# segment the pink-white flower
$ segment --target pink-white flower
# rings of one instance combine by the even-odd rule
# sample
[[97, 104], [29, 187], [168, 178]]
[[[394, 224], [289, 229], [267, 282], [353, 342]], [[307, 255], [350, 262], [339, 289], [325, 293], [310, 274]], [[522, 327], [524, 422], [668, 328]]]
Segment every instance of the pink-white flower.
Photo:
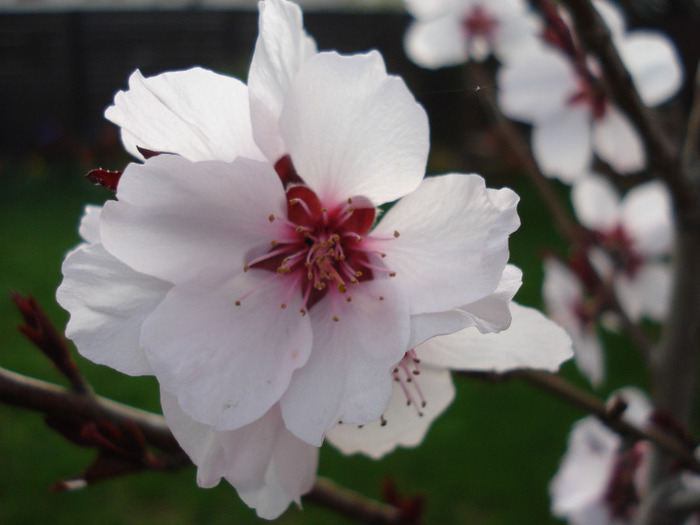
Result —
[[[506, 116], [533, 125], [532, 136], [533, 154], [540, 168], [546, 175], [558, 178], [569, 184], [589, 170], [594, 154], [617, 171], [624, 174], [640, 170], [645, 166], [646, 159], [640, 137], [627, 117], [614, 105], [605, 92], [600, 81], [598, 64], [578, 51], [555, 46], [541, 46], [527, 57], [508, 64], [498, 72], [499, 105]], [[610, 29], [613, 41], [644, 103], [650, 106], [658, 105], [674, 95], [682, 84], [682, 67], [672, 43], [661, 33], [639, 30], [626, 33], [624, 26], [624, 19], [618, 10], [605, 2], [599, 1], [594, 3]]]
[[[560, 466], [549, 487], [550, 492], [552, 513], [574, 525], [630, 525], [638, 523], [640, 502], [648, 495], [647, 483], [650, 445], [647, 441], [639, 441], [631, 445], [595, 417], [589, 416], [576, 422], [570, 432], [568, 447]], [[642, 429], [648, 423], [652, 413], [652, 408], [645, 394], [636, 388], [628, 387], [615, 392], [614, 397], [625, 400], [627, 407], [622, 417], [628, 423]], [[696, 474], [685, 473], [680, 477], [681, 484], [689, 488], [698, 486], [699, 478]], [[695, 515], [685, 520], [684, 525], [695, 525], [699, 522]]]
[[[630, 447], [626, 447], [621, 437], [592, 415], [575, 423], [570, 434], [568, 448], [559, 468], [550, 485], [552, 512], [555, 516], [567, 519], [572, 525], [620, 525], [633, 523], [644, 483], [644, 477], [649, 447], [647, 442], [639, 442]], [[644, 393], [634, 388], [626, 388], [616, 394], [629, 405], [622, 416], [628, 423], [641, 427], [647, 422], [651, 407]]]
[[671, 289], [672, 270], [668, 260], [673, 244], [673, 227], [670, 195], [666, 187], [658, 181], [647, 182], [634, 187], [621, 198], [611, 183], [600, 176], [591, 175], [576, 184], [572, 190], [572, 201], [575, 213], [580, 223], [594, 232], [599, 247], [591, 250], [590, 259], [603, 278], [611, 283], [618, 299], [626, 314], [635, 321], [644, 316], [656, 320], [664, 320], [668, 309]]
[[555, 258], [549, 257], [544, 260], [544, 275], [542, 292], [546, 310], [553, 320], [563, 327], [570, 336], [573, 343], [575, 361], [578, 368], [589, 380], [595, 386], [599, 385], [604, 379], [604, 358], [602, 346], [597, 334], [597, 327], [598, 307], [594, 298], [590, 297], [581, 278], [562, 262]]
[[[499, 373], [522, 368], [557, 371], [561, 363], [572, 356], [571, 342], [565, 331], [536, 310], [510, 302], [512, 322], [506, 330], [496, 333], [481, 333], [479, 322], [458, 332], [432, 338], [408, 352], [392, 373], [394, 384], [390, 405], [380, 419], [365, 425], [340, 424], [327, 433], [328, 441], [348, 455], [359, 452], [378, 459], [398, 446], [410, 447], [419, 445], [433, 421], [448, 407], [455, 395], [450, 370], [494, 372]], [[519, 272], [508, 266], [499, 290], [503, 295], [512, 297], [519, 285]], [[458, 311], [463, 314], [471, 315], [484, 310], [478, 305], [467, 305]]]
[[480, 62], [492, 54], [504, 62], [526, 53], [531, 46], [535, 45], [538, 28], [537, 19], [529, 12], [526, 2], [519, 0], [405, 0], [406, 7], [416, 20], [410, 26], [405, 37], [405, 50], [410, 59], [420, 66], [434, 69], [463, 63], [471, 59]]
[[[489, 190], [478, 175], [451, 174], [423, 179], [429, 144], [427, 118], [400, 78], [388, 75], [379, 53], [349, 56], [316, 52], [315, 45], [304, 31], [298, 6], [282, 0], [261, 3], [260, 29], [247, 86], [235, 79], [197, 68], [145, 78], [136, 72], [105, 115], [120, 126], [126, 149], [145, 162], [130, 164], [120, 177], [115, 200], [89, 210], [82, 226], [85, 242], [66, 257], [58, 300], [71, 314], [67, 331], [85, 357], [133, 375], [154, 374], [160, 383], [165, 416], [174, 433], [197, 466], [200, 485], [210, 486], [223, 476], [235, 486], [244, 500], [266, 518], [275, 516], [310, 487], [310, 473], [316, 469], [316, 448], [336, 422], [368, 424], [386, 412], [392, 393], [392, 371], [419, 342], [478, 323], [483, 331], [499, 329], [510, 323], [504, 298], [497, 291], [508, 257], [507, 237], [518, 227], [517, 197], [511, 190]], [[398, 201], [378, 222], [378, 206]], [[475, 303], [475, 313], [459, 313], [458, 307]], [[250, 442], [250, 435], [260, 435], [260, 446]], [[241, 460], [252, 463], [238, 471]], [[498, 312], [497, 326], [489, 321]]]

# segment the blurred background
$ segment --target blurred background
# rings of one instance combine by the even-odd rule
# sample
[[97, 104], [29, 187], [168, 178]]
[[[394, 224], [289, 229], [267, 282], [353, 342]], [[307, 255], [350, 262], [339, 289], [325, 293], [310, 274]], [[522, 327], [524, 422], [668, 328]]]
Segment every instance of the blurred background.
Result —
[[[78, 243], [77, 225], [85, 203], [102, 203], [111, 193], [93, 186], [82, 177], [91, 168], [121, 169], [131, 160], [122, 152], [117, 129], [102, 118], [116, 91], [125, 88], [129, 74], [138, 67], [145, 76], [198, 65], [245, 79], [257, 31], [257, 17], [253, 1], [195, 0], [146, 1], [137, 0], [0, 0], [0, 366], [49, 381], [63, 381], [44, 357], [17, 333], [20, 318], [8, 296], [11, 290], [34, 295], [61, 329], [68, 317], [57, 305], [54, 297], [65, 252]], [[425, 499], [425, 522], [481, 525], [557, 523], [550, 517], [547, 486], [565, 449], [570, 424], [585, 414], [525, 384], [455, 378], [459, 395], [447, 412], [433, 425], [424, 444], [415, 450], [402, 449], [377, 462], [359, 456], [345, 457], [327, 445], [322, 452], [319, 474], [371, 497], [380, 497], [382, 480], [391, 479], [403, 495], [421, 494]], [[519, 211], [524, 226], [512, 237], [512, 262], [524, 269], [524, 284], [516, 299], [524, 304], [540, 307], [541, 256], [550, 251], [565, 254], [566, 247], [535, 193], [485, 117], [479, 93], [458, 68], [430, 72], [416, 67], [403, 55], [402, 38], [410, 18], [400, 10], [400, 2], [307, 0], [306, 28], [321, 48], [350, 53], [376, 48], [383, 52], [389, 71], [401, 75], [430, 115], [432, 143], [429, 173], [481, 172], [491, 187], [512, 186], [522, 197]], [[55, 482], [76, 476], [91, 462], [95, 452], [78, 448], [45, 427], [39, 415], [0, 405], [0, 524], [75, 523], [125, 524], [261, 523], [226, 483], [208, 491], [196, 487], [194, 467], [172, 474], [147, 473], [127, 476], [72, 493], [55, 493], [48, 490]], [[155, 380], [127, 377], [78, 357], [79, 365], [99, 394], [149, 410], [160, 411]], [[627, 384], [647, 385], [641, 357], [622, 337], [606, 332], [610, 378], [600, 395]], [[303, 513], [292, 507], [278, 522], [314, 524], [351, 523], [329, 511], [307, 504]], [[581, 386], [587, 386], [569, 363], [562, 373]], [[697, 52], [697, 38], [690, 38], [685, 58]], [[657, 25], [676, 20], [656, 16]], [[563, 199], [568, 197], [566, 188], [556, 185]]]

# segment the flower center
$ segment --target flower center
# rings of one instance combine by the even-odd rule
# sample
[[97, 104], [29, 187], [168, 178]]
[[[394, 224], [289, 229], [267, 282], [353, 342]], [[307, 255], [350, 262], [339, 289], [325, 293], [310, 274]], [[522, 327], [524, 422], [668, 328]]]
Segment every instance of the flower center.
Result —
[[626, 230], [620, 225], [611, 230], [606, 232], [599, 232], [597, 235], [597, 240], [612, 260], [615, 269], [631, 278], [636, 276], [644, 263], [643, 257], [635, 250], [632, 240]]
[[490, 42], [494, 35], [498, 22], [483, 6], [478, 5], [470, 9], [463, 21], [463, 26], [468, 38], [482, 37]]
[[[349, 291], [353, 287], [363, 291], [361, 283], [382, 274], [394, 277], [396, 273], [371, 261], [386, 256], [379, 248], [379, 243], [388, 239], [368, 235], [375, 221], [376, 209], [369, 200], [363, 197], [353, 197], [332, 206], [325, 206], [311, 189], [302, 183], [292, 185], [301, 181], [287, 157], [283, 157], [275, 166], [284, 184], [289, 186], [286, 192], [287, 218], [269, 215], [270, 222], [280, 221], [283, 225], [278, 239], [272, 241], [268, 252], [248, 262], [243, 271], [254, 269], [265, 270], [276, 274], [269, 279], [285, 278], [290, 287], [288, 297], [297, 290], [301, 291], [303, 299], [301, 311], [303, 315], [329, 293], [341, 294], [348, 303], [353, 299]], [[236, 301], [237, 305], [256, 290], [252, 290]], [[399, 237], [398, 232], [394, 232], [394, 237]], [[286, 308], [286, 301], [280, 307]], [[378, 295], [377, 300], [385, 299]], [[334, 315], [333, 320], [337, 321], [338, 317]]]
[[583, 75], [579, 75], [579, 90], [570, 97], [568, 101], [568, 105], [583, 105], [588, 106], [594, 119], [599, 120], [603, 118], [607, 112], [608, 104], [607, 97], [601, 85], [596, 85], [593, 80], [593, 77], [589, 76], [586, 79]]

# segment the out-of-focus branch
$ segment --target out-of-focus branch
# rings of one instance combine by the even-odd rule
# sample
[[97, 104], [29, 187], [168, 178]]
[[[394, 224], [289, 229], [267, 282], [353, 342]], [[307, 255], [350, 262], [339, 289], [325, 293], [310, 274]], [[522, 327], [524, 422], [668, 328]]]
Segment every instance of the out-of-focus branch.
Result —
[[682, 440], [664, 429], [652, 424], [639, 428], [626, 422], [621, 416], [624, 412], [624, 406], [616, 403], [605, 403], [593, 395], [577, 387], [557, 374], [533, 370], [516, 370], [501, 374], [489, 373], [457, 372], [458, 375], [491, 379], [498, 381], [510, 379], [520, 379], [538, 387], [555, 396], [594, 415], [610, 428], [622, 436], [635, 440], [647, 440], [657, 445], [668, 454], [681, 460], [686, 468], [700, 474], [700, 463], [694, 455], [692, 449]]
[[643, 103], [630, 75], [619, 55], [607, 27], [590, 0], [562, 0], [562, 4], [566, 6], [571, 13], [577, 34], [584, 46], [600, 63], [605, 81], [613, 99], [634, 124], [642, 139], [647, 153], [650, 166], [656, 170], [658, 176], [667, 182], [676, 203], [682, 209], [695, 209], [698, 202], [698, 194], [684, 170], [678, 154], [668, 140], [652, 111]]
[[[520, 162], [526, 174], [537, 190], [561, 232], [573, 246], [585, 246], [588, 242], [588, 232], [574, 221], [567, 209], [563, 205], [560, 198], [553, 190], [551, 183], [540, 170], [532, 156], [529, 148], [520, 132], [501, 112], [495, 99], [494, 93], [490, 90], [479, 90], [480, 98], [482, 105]], [[625, 331], [645, 356], [649, 356], [653, 345], [646, 333], [635, 323], [631, 320], [622, 307], [610, 286], [605, 284], [593, 265], [588, 262], [588, 273], [594, 278], [596, 287], [603, 297], [606, 305], [616, 313]], [[468, 72], [475, 87], [493, 84], [479, 64], [469, 64]]]
[[[175, 439], [162, 416], [148, 412], [95, 395], [80, 394], [54, 384], [32, 378], [4, 369], [0, 367], [0, 402], [36, 411], [50, 416], [63, 415], [95, 422], [108, 422], [116, 426], [135, 425], [146, 440], [147, 444], [160, 450], [175, 459], [169, 464], [181, 466], [189, 465], [189, 461]], [[420, 523], [416, 517], [405, 513], [399, 508], [373, 500], [323, 479], [319, 478], [311, 492], [306, 495], [304, 499], [365, 523], [393, 525], [411, 525]]]

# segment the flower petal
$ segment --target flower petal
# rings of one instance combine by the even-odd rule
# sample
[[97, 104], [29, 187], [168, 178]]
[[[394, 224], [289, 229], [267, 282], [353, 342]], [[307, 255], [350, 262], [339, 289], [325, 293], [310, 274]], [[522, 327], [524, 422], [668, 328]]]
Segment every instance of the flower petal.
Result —
[[[176, 395], [179, 405], [193, 419], [221, 430], [234, 430], [257, 420], [278, 401], [288, 386], [294, 370], [304, 365], [311, 349], [312, 335], [308, 318], [300, 316], [301, 294], [290, 294], [283, 287], [267, 282], [271, 272], [252, 270], [223, 283], [215, 279], [206, 284], [201, 281], [175, 286], [143, 325], [141, 341], [155, 374], [163, 389]], [[237, 306], [236, 299], [251, 291], [255, 291]], [[288, 304], [288, 309], [279, 308], [282, 303]]]
[[[409, 324], [408, 305], [402, 290], [387, 279], [379, 280], [360, 282], [361, 290], [353, 293], [351, 302], [346, 302], [340, 294], [330, 293], [310, 311], [313, 330], [313, 350], [307, 364], [295, 373], [293, 380], [281, 401], [282, 412], [287, 428], [301, 439], [313, 445], [321, 446], [324, 433], [339, 421], [362, 424], [375, 420], [385, 411], [391, 395], [391, 370], [408, 349]], [[333, 314], [338, 317], [337, 323], [332, 320]]]
[[579, 89], [577, 78], [571, 65], [563, 54], [543, 46], [526, 58], [505, 65], [497, 72], [498, 104], [504, 114], [512, 119], [534, 124], [551, 119], [553, 114], [557, 114], [567, 107], [571, 98]]
[[552, 500], [552, 511], [555, 516], [564, 517], [602, 499], [614, 466], [614, 458], [620, 444], [620, 437], [593, 417], [587, 417], [575, 423], [569, 436], [568, 448], [557, 473], [552, 480], [549, 489]]
[[236, 79], [200, 68], [193, 68], [188, 70], [164, 73], [153, 77], [144, 78], [138, 70], [131, 75], [128, 90], [118, 92], [115, 96], [114, 104], [105, 111], [106, 118], [121, 127], [122, 142], [127, 150], [137, 158], [144, 159], [137, 146], [157, 152], [175, 153], [193, 161], [221, 159], [228, 162], [238, 156], [261, 159], [262, 155], [253, 141], [248, 103], [248, 93], [245, 84]]
[[335, 53], [321, 53], [307, 60], [289, 89], [280, 120], [280, 129], [298, 174], [319, 197], [322, 202], [339, 203], [349, 197], [364, 196], [377, 205], [398, 199], [416, 188], [424, 177], [429, 145], [429, 135], [427, 117], [424, 110], [414, 99], [401, 78], [387, 74], [383, 60], [379, 53], [371, 52], [365, 55], [341, 56]]
[[187, 281], [199, 274], [217, 273], [227, 277], [244, 267], [246, 254], [253, 248], [266, 249], [279, 232], [277, 221], [270, 222], [269, 215], [286, 217], [284, 192], [278, 177], [269, 164], [240, 158], [231, 163], [215, 161], [193, 163], [175, 155], [159, 155], [142, 165], [130, 164], [122, 176], [117, 194], [119, 200], [106, 203], [102, 216], [101, 235], [106, 249], [137, 270], [174, 283]]
[[676, 94], [683, 84], [683, 67], [673, 43], [664, 35], [660, 32], [637, 30], [630, 34], [618, 46], [618, 50], [625, 64], [644, 103], [649, 106], [655, 106], [667, 100]]
[[472, 327], [453, 334], [435, 337], [418, 346], [416, 350], [423, 364], [461, 370], [476, 370], [500, 372], [521, 368], [557, 371], [561, 363], [573, 357], [573, 352], [570, 339], [564, 330], [535, 309], [521, 306], [516, 303], [511, 303], [512, 324], [509, 328], [499, 333], [483, 334]]
[[99, 364], [103, 364], [130, 375], [152, 375], [151, 367], [139, 342], [142, 322], [163, 299], [172, 285], [152, 277], [138, 273], [108, 253], [100, 243], [91, 245], [82, 245], [67, 256], [62, 266], [63, 280], [56, 293], [58, 303], [71, 314], [66, 330], [66, 336], [74, 341], [81, 355]]
[[419, 66], [434, 69], [461, 64], [469, 60], [469, 52], [465, 36], [460, 20], [453, 16], [447, 16], [428, 21], [416, 21], [409, 26], [404, 39], [404, 46], [409, 59]]
[[421, 366], [420, 375], [414, 378], [427, 402], [419, 415], [416, 407], [407, 405], [405, 394], [398, 383], [394, 382], [390, 404], [384, 414], [384, 423], [379, 420], [360, 426], [346, 423], [340, 424], [328, 431], [327, 436], [328, 441], [345, 454], [363, 453], [377, 460], [398, 446], [413, 447], [422, 442], [432, 422], [447, 408], [454, 398], [455, 391], [449, 370]]
[[588, 378], [592, 385], [597, 386], [601, 383], [604, 377], [604, 360], [602, 347], [597, 335], [595, 326], [591, 320], [586, 320], [579, 315], [578, 309], [583, 302], [583, 293], [582, 286], [578, 279], [564, 264], [553, 258], [546, 258], [544, 265], [544, 277], [542, 291], [543, 296], [549, 315], [566, 330], [573, 342], [576, 364], [579, 370]]
[[596, 175], [590, 175], [577, 182], [573, 187], [571, 193], [572, 204], [578, 221], [588, 229], [601, 232], [607, 232], [616, 228], [620, 222], [620, 200], [617, 190], [608, 180]]
[[512, 318], [509, 306], [522, 283], [522, 270], [512, 265], [507, 265], [503, 273], [501, 281], [493, 294], [468, 305], [463, 306], [459, 309], [467, 314], [479, 331], [483, 333], [499, 332], [506, 329], [510, 326]]
[[273, 165], [288, 152], [279, 132], [278, 123], [285, 95], [295, 75], [305, 61], [317, 52], [315, 41], [304, 31], [302, 10], [294, 3], [281, 0], [269, 0], [259, 3], [259, 35], [257, 39], [248, 77], [251, 117], [255, 141]]
[[593, 147], [597, 155], [619, 173], [625, 174], [641, 170], [645, 166], [646, 158], [644, 148], [639, 135], [629, 119], [614, 106], [608, 106], [604, 117], [593, 122]]
[[[385, 216], [373, 231], [376, 235], [391, 238], [391, 241], [378, 241], [380, 250], [386, 254], [383, 263], [397, 275], [391, 279], [408, 294], [412, 315], [450, 310], [480, 300], [493, 292], [500, 281], [508, 256], [508, 236], [520, 225], [515, 210], [518, 198], [510, 189], [486, 190], [483, 178], [477, 175], [449, 174], [425, 179], [418, 189], [398, 202]], [[394, 238], [394, 230], [400, 233], [399, 237]]]
[[660, 263], [645, 263], [633, 277], [622, 275], [615, 279], [615, 292], [625, 312], [631, 319], [636, 321], [642, 316], [646, 316], [651, 319], [664, 322], [668, 313], [670, 304], [673, 274], [670, 263]]
[[577, 105], [564, 108], [546, 120], [537, 123], [532, 132], [532, 143], [533, 155], [539, 167], [545, 175], [556, 177], [566, 183], [570, 184], [587, 172], [592, 159], [591, 142], [591, 115], [588, 107]]
[[87, 205], [81, 218], [79, 229], [79, 234], [83, 240], [89, 243], [96, 243], [100, 242], [99, 226], [102, 209], [102, 206], [91, 205]]
[[[245, 503], [256, 510], [258, 516], [267, 519], [274, 519], [284, 512], [292, 501], [299, 501], [300, 496], [311, 489], [315, 476], [319, 450], [296, 439], [284, 428], [277, 404], [260, 419], [238, 430], [220, 431], [191, 419], [180, 407], [174, 395], [161, 391], [161, 401], [166, 420], [178, 442], [198, 468], [197, 475], [198, 485], [207, 488], [215, 486], [223, 477], [234, 486]], [[290, 470], [295, 472], [297, 479], [289, 482]]]
[[658, 181], [652, 181], [633, 187], [624, 197], [621, 204], [621, 221], [626, 231], [633, 240], [635, 249], [639, 251], [641, 255], [648, 257], [668, 255], [672, 246], [674, 233], [673, 229], [672, 206], [670, 195], [666, 186]]

